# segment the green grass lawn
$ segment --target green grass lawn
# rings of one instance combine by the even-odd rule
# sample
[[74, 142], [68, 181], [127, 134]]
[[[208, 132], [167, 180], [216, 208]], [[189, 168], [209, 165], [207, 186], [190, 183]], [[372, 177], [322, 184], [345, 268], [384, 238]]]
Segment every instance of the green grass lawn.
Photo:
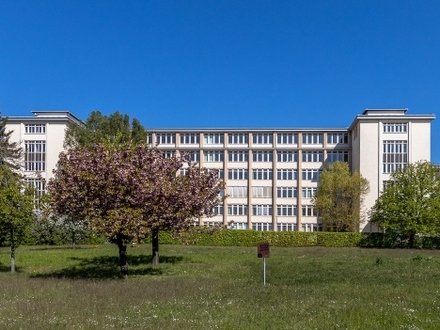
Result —
[[271, 256], [267, 260], [267, 284], [263, 287], [263, 260], [257, 258], [257, 248], [185, 246], [161, 246], [161, 265], [153, 268], [150, 263], [151, 246], [141, 245], [129, 249], [130, 278], [126, 281], [119, 277], [117, 248], [113, 245], [83, 246], [73, 250], [69, 247], [18, 247], [16, 257], [17, 274], [9, 273], [9, 249], [0, 248], [0, 329], [247, 329], [440, 329], [440, 251], [343, 248], [271, 248]]

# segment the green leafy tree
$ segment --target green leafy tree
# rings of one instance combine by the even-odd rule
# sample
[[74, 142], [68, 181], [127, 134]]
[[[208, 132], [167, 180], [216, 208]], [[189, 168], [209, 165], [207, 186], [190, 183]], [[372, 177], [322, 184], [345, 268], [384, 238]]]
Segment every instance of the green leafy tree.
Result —
[[2, 117], [0, 112], [0, 164], [5, 165], [10, 168], [16, 170], [20, 168], [20, 162], [22, 154], [22, 150], [20, 147], [18, 142], [11, 142], [10, 138], [13, 132], [13, 131], [6, 131], [7, 117]]
[[369, 190], [369, 185], [368, 180], [362, 177], [358, 172], [351, 173], [347, 162], [335, 162], [330, 165], [329, 168], [320, 175], [318, 188], [313, 200], [314, 205], [323, 224], [324, 230], [341, 232], [358, 231], [363, 220], [361, 209], [364, 198]]
[[[57, 214], [69, 216], [73, 219], [87, 219], [92, 229], [107, 236], [110, 240], [118, 245], [121, 271], [124, 277], [128, 275], [127, 250], [127, 243], [132, 240], [139, 240], [150, 234], [153, 238], [153, 263], [158, 263], [158, 234], [160, 230], [168, 229], [179, 231], [188, 227], [194, 218], [212, 215], [213, 209], [219, 202], [219, 193], [224, 187], [224, 183], [218, 180], [217, 172], [199, 168], [184, 157], [164, 158], [162, 152], [156, 148], [149, 148], [144, 144], [127, 143], [118, 145], [98, 144], [92, 149], [78, 147], [61, 154], [58, 168], [54, 172], [55, 176], [48, 184], [48, 190], [52, 197], [53, 208]], [[183, 167], [187, 168], [186, 175], [177, 176], [178, 171]]]
[[93, 147], [95, 144], [106, 141], [112, 143], [123, 143], [130, 142], [139, 143], [147, 141], [147, 133], [145, 129], [137, 119], [133, 119], [130, 125], [130, 119], [128, 115], [122, 114], [117, 111], [107, 117], [100, 112], [96, 111], [91, 112], [84, 125], [81, 126], [73, 124], [67, 128], [64, 144], [66, 148], [71, 148], [77, 146], [81, 146], [89, 148]]
[[11, 247], [11, 272], [15, 272], [15, 246], [25, 239], [26, 233], [30, 228], [33, 222], [34, 189], [24, 184], [23, 179], [6, 165], [0, 165], [0, 230], [2, 234], [7, 236]]
[[391, 175], [391, 180], [387, 183], [383, 192], [376, 201], [370, 212], [370, 221], [376, 224], [382, 229], [395, 231], [408, 237], [410, 246], [414, 246], [415, 234], [432, 235], [440, 235], [440, 191], [439, 168], [430, 163], [425, 161], [415, 163], [409, 164], [404, 168], [394, 172]]

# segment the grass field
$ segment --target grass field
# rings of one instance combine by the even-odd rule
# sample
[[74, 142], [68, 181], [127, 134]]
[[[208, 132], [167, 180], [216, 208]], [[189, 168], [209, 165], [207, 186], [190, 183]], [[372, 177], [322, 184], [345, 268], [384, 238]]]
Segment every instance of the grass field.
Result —
[[9, 273], [9, 249], [0, 248], [0, 329], [280, 329], [440, 329], [440, 251], [406, 250], [387, 250], [348, 248], [271, 248], [271, 255], [267, 260], [267, 284], [263, 286], [263, 261], [256, 256], [256, 248], [184, 246], [161, 246], [161, 265], [155, 268], [150, 265], [150, 246], [142, 245], [129, 249], [130, 276], [128, 280], [119, 279], [117, 247], [113, 245], [102, 245], [97, 247], [85, 246], [73, 250], [68, 247], [19, 247], [16, 256], [17, 274]]

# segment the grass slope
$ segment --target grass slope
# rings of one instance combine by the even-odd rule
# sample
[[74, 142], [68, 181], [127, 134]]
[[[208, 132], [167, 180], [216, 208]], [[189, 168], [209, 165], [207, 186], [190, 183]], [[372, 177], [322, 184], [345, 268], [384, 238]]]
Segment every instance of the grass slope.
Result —
[[161, 246], [161, 266], [151, 267], [149, 260], [150, 246], [143, 245], [129, 249], [130, 276], [128, 280], [120, 280], [116, 245], [102, 245], [93, 247], [83, 246], [74, 250], [67, 247], [19, 247], [16, 257], [17, 274], [9, 274], [9, 249], [0, 249], [0, 328], [19, 329], [259, 329], [438, 329], [440, 322], [440, 251], [404, 250], [385, 250], [350, 248], [271, 248], [271, 256], [267, 260], [267, 284], [263, 287], [262, 260], [256, 257], [256, 248], [183, 246]]

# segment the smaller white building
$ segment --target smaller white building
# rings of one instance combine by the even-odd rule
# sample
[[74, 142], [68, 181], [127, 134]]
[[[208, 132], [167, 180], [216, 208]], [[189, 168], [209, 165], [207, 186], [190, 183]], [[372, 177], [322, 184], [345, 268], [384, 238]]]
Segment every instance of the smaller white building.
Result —
[[66, 128], [71, 124], [78, 125], [83, 125], [82, 121], [68, 111], [33, 111], [34, 116], [7, 116], [7, 131], [13, 131], [10, 138], [11, 142], [19, 142], [23, 150], [22, 170], [26, 176], [26, 180], [34, 186], [41, 195], [45, 190], [45, 185], [44, 181], [53, 176], [52, 172], [56, 167], [59, 157], [60, 152], [64, 150], [64, 141]]

